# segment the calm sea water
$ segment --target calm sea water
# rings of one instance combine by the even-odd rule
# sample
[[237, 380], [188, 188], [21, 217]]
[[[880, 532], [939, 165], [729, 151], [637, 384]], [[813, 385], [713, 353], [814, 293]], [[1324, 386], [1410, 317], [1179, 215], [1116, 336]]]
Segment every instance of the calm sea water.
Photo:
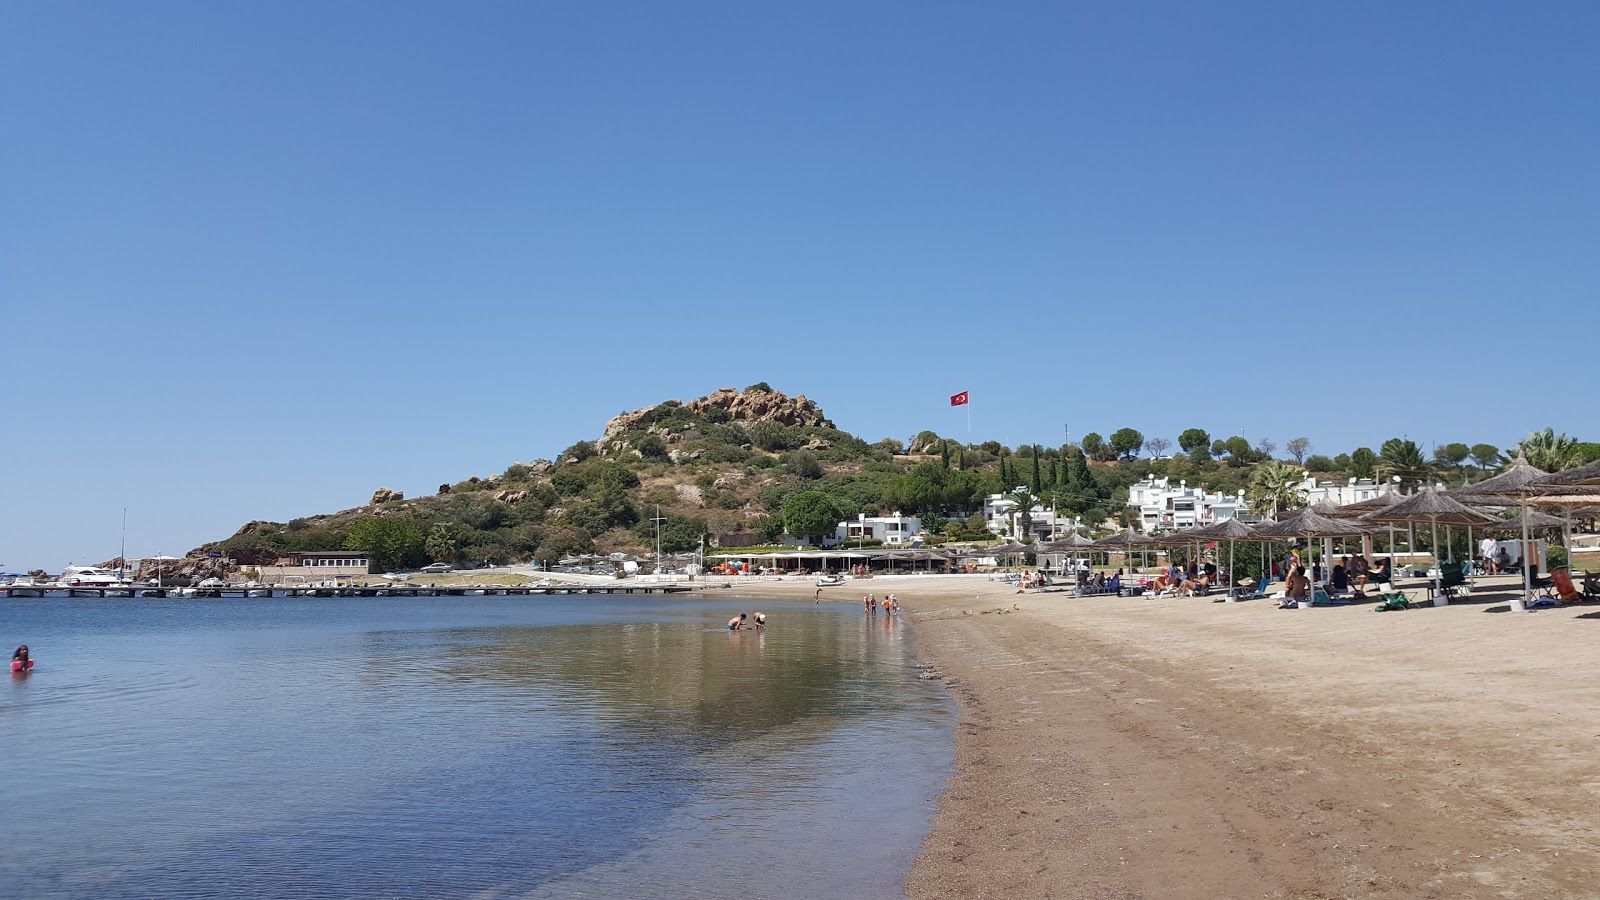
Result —
[[[938, 683], [919, 681], [903, 623], [866, 619], [857, 608], [794, 603], [582, 598], [427, 598], [375, 600], [0, 600], [0, 635], [7, 650], [26, 641], [39, 663], [31, 677], [13, 676], [0, 694], [1, 881], [10, 897], [461, 897], [864, 898], [899, 896], [952, 760], [953, 707]], [[727, 617], [761, 608], [773, 622], [765, 632], [727, 633]]]

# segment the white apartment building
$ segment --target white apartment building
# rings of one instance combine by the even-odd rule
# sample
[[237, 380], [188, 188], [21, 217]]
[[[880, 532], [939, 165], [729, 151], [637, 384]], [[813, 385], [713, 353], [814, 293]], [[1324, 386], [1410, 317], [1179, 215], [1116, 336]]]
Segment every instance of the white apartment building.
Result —
[[843, 544], [858, 540], [879, 540], [886, 546], [909, 544], [921, 530], [921, 519], [916, 516], [907, 516], [897, 511], [890, 516], [868, 516], [861, 514], [853, 521], [849, 520], [839, 523], [836, 530], [834, 545]]
[[[1022, 536], [1022, 515], [1015, 502], [1005, 494], [990, 494], [983, 501], [982, 514], [990, 531], [999, 535], [1017, 538]], [[1073, 516], [1054, 512], [1048, 507], [1041, 504], [1035, 504], [1030, 511], [1030, 533], [1038, 540], [1050, 540], [1055, 536], [1065, 535], [1080, 526], [1080, 521]]]
[[1305, 479], [1299, 488], [1307, 505], [1314, 505], [1321, 502], [1342, 505], [1367, 500], [1398, 489], [1398, 483], [1349, 478], [1347, 482], [1329, 481], [1319, 482], [1307, 471]]
[[1139, 509], [1141, 529], [1146, 532], [1178, 530], [1205, 526], [1233, 518], [1249, 519], [1250, 506], [1242, 491], [1232, 495], [1219, 492], [1207, 492], [1202, 488], [1189, 488], [1184, 480], [1175, 489], [1168, 478], [1151, 476], [1130, 486], [1128, 506]]

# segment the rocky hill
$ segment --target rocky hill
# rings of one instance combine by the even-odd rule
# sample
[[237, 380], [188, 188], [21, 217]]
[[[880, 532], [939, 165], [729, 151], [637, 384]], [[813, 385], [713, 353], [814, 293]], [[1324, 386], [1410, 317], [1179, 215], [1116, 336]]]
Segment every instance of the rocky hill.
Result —
[[1152, 472], [1231, 491], [1243, 487], [1250, 469], [1187, 457], [1153, 460], [1084, 453], [1082, 448], [965, 444], [923, 431], [906, 446], [894, 439], [869, 442], [836, 428], [819, 405], [802, 395], [789, 396], [762, 383], [741, 390], [724, 388], [688, 402], [673, 400], [617, 415], [596, 439], [576, 441], [554, 459], [512, 463], [502, 472], [441, 483], [433, 494], [414, 498], [380, 486], [364, 506], [280, 522], [252, 521], [229, 538], [191, 550], [191, 560], [218, 549], [243, 565], [262, 564], [296, 551], [355, 549], [370, 553], [379, 569], [413, 568], [434, 561], [470, 564], [557, 560], [579, 554], [654, 551], [659, 520], [661, 549], [670, 552], [709, 546], [744, 546], [773, 540], [786, 530], [785, 515], [805, 507], [811, 523], [898, 510], [921, 515], [931, 541], [987, 538], [982, 518], [971, 516], [986, 495], [1026, 486], [1068, 512], [1099, 522], [1123, 513], [1126, 486]]

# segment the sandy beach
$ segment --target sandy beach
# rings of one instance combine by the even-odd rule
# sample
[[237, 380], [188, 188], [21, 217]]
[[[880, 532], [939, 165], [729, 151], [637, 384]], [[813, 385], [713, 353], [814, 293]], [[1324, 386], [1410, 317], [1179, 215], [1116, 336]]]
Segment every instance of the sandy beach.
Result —
[[[859, 603], [863, 593], [897, 594], [914, 629], [920, 655], [950, 687], [960, 710], [955, 771], [908, 884], [911, 898], [1511, 898], [1600, 896], [1600, 676], [1600, 606], [1510, 613], [1513, 578], [1483, 582], [1465, 603], [1378, 614], [1369, 605], [1281, 611], [1264, 601], [1074, 597], [1068, 593], [1024, 592], [979, 576], [874, 578], [823, 591], [826, 601]], [[810, 598], [815, 586], [799, 580], [738, 586], [740, 595]]]

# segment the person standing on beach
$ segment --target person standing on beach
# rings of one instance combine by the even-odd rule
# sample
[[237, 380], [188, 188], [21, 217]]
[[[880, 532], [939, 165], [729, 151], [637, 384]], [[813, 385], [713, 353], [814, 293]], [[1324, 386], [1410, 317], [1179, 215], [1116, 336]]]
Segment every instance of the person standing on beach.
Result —
[[814, 596], [814, 604], [820, 605], [821, 586], [819, 586], [815, 589]]

